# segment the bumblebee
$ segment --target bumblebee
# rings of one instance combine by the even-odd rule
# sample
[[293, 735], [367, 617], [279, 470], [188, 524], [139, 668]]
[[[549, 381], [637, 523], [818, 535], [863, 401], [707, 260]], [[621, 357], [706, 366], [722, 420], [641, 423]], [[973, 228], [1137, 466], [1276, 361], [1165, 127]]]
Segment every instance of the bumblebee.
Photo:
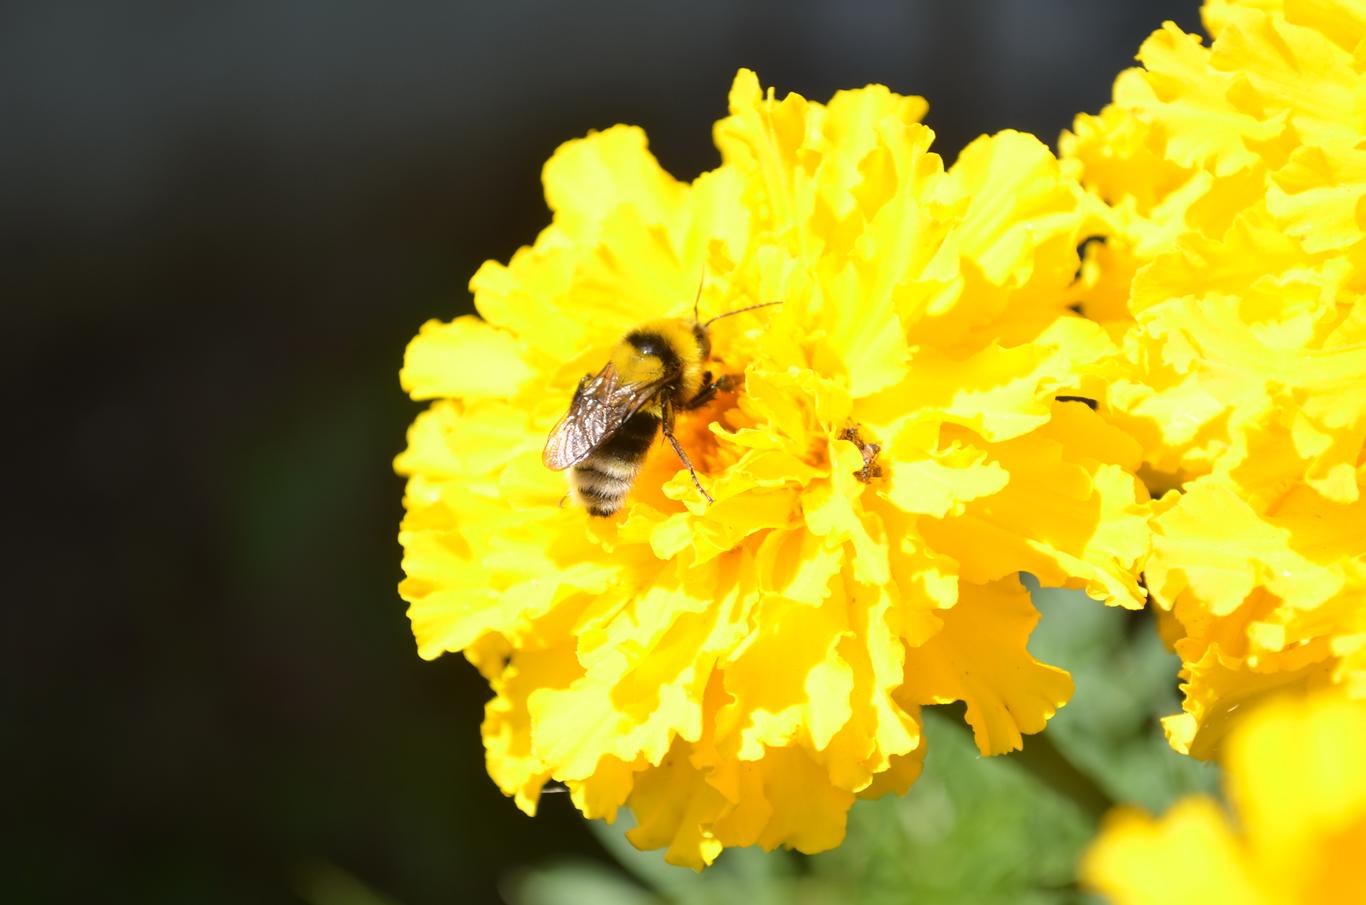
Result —
[[693, 319], [673, 318], [650, 321], [629, 332], [613, 351], [606, 365], [599, 372], [581, 378], [567, 412], [551, 430], [543, 452], [543, 464], [555, 471], [571, 468], [571, 487], [592, 516], [611, 516], [621, 507], [658, 432], [662, 432], [690, 474], [701, 495], [709, 502], [714, 501], [700, 483], [694, 466], [672, 431], [677, 413], [703, 407], [719, 393], [734, 390], [739, 378], [736, 374], [716, 377], [705, 366], [711, 351], [708, 326], [721, 318], [780, 303], [774, 302], [753, 305], [723, 314], [702, 323], [697, 320], [695, 301]]

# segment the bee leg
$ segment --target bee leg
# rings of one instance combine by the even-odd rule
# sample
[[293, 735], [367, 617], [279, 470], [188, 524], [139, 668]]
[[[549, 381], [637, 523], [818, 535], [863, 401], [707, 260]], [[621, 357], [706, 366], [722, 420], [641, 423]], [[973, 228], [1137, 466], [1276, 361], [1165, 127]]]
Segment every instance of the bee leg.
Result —
[[672, 404], [665, 404], [662, 411], [661, 428], [664, 435], [672, 446], [678, 456], [689, 472], [696, 487], [709, 504], [716, 502], [702, 486], [699, 480], [695, 469], [683, 448], [676, 438], [673, 432], [674, 413]]
[[685, 410], [692, 410], [703, 407], [711, 401], [716, 395], [718, 389], [716, 384], [708, 382], [695, 396], [684, 405]]
[[735, 389], [741, 379], [740, 375], [723, 375], [714, 381], [710, 371], [703, 374], [703, 387], [694, 397], [685, 404], [684, 408], [689, 411], [706, 405], [715, 397], [718, 392], [729, 392]]

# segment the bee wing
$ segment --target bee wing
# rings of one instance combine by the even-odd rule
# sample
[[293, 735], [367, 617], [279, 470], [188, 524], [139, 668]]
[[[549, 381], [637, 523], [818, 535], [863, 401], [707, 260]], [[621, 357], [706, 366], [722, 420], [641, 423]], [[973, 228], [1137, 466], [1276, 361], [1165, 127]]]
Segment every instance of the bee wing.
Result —
[[664, 381], [648, 383], [622, 383], [613, 364], [609, 363], [601, 371], [585, 380], [576, 391], [569, 410], [552, 429], [543, 451], [543, 463], [553, 470], [563, 470], [584, 460], [633, 414], [658, 393]]

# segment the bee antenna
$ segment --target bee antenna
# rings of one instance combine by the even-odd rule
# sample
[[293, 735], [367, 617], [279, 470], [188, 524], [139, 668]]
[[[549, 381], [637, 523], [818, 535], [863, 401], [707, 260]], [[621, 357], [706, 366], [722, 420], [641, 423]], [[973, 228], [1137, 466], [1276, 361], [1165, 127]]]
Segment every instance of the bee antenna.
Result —
[[705, 262], [702, 268], [698, 287], [694, 301], [694, 323], [699, 322], [698, 313], [698, 307], [705, 280]]
[[723, 313], [712, 318], [703, 324], [704, 328], [715, 322], [717, 320], [753, 310], [782, 304], [781, 300], [777, 301], [755, 304]]

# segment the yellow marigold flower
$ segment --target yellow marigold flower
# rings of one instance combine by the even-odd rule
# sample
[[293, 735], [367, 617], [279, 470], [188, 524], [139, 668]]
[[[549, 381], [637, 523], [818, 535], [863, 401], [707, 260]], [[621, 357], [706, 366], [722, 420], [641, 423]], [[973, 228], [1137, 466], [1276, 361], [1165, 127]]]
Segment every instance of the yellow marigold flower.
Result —
[[1096, 116], [1081, 116], [1063, 142], [1064, 160], [1109, 207], [1107, 239], [1090, 245], [1081, 294], [1087, 313], [1103, 321], [1122, 344], [1131, 371], [1109, 385], [1107, 399], [1116, 424], [1141, 441], [1152, 484], [1186, 490], [1161, 501], [1146, 576], [1156, 602], [1174, 614], [1185, 683], [1184, 713], [1165, 722], [1175, 748], [1205, 758], [1213, 753], [1230, 722], [1253, 699], [1284, 688], [1336, 683], [1365, 696], [1366, 558], [1363, 447], [1366, 435], [1366, 118], [1366, 11], [1352, 0], [1212, 0], [1203, 8], [1211, 45], [1168, 24], [1143, 43], [1139, 67], [1118, 76], [1113, 103]]
[[[740, 71], [715, 134], [722, 165], [685, 184], [661, 170], [638, 128], [616, 127], [561, 146], [543, 172], [553, 223], [507, 264], [487, 262], [470, 281], [480, 316], [426, 324], [408, 349], [401, 382], [415, 398], [437, 400], [415, 422], [396, 468], [409, 478], [401, 536], [407, 577], [401, 586], [422, 657], [461, 650], [493, 687], [483, 729], [490, 776], [530, 814], [548, 780], [562, 781], [585, 816], [611, 818], [625, 805], [636, 815], [635, 845], [666, 848], [669, 861], [700, 868], [728, 846], [790, 846], [810, 853], [839, 844], [853, 799], [907, 789], [924, 759], [919, 707], [961, 699], [982, 752], [1013, 751], [1070, 697], [1071, 677], [1029, 655], [1025, 644], [1037, 618], [1018, 572], [1136, 608], [1143, 599], [1130, 570], [1147, 549], [1147, 501], [1133, 476], [1139, 450], [1085, 406], [1056, 396], [1099, 394], [1115, 348], [1102, 329], [1067, 310], [1078, 239], [1092, 229], [1080, 189], [1038, 140], [1012, 131], [974, 142], [946, 172], [921, 119], [926, 103], [876, 86], [839, 93], [826, 105], [763, 93], [753, 72]], [[701, 274], [702, 317], [769, 300], [783, 304], [719, 322], [712, 330], [714, 367], [745, 376], [742, 388], [679, 420], [676, 432], [715, 502], [707, 505], [667, 444], [655, 444], [621, 512], [603, 519], [561, 502], [565, 480], [542, 465], [541, 448], [583, 374], [597, 370], [629, 329], [655, 317], [689, 317]], [[880, 477], [864, 468], [875, 443]]]
[[1366, 839], [1366, 704], [1330, 694], [1309, 699], [1281, 699], [1257, 710], [1232, 733], [1224, 758], [1228, 795], [1238, 820], [1234, 826], [1218, 803], [1202, 797], [1183, 800], [1160, 820], [1126, 807], [1111, 814], [1081, 866], [1082, 878], [1117, 905], [1203, 905], [1219, 901], [1247, 905], [1363, 905], [1366, 901], [1366, 874], [1359, 865]]

